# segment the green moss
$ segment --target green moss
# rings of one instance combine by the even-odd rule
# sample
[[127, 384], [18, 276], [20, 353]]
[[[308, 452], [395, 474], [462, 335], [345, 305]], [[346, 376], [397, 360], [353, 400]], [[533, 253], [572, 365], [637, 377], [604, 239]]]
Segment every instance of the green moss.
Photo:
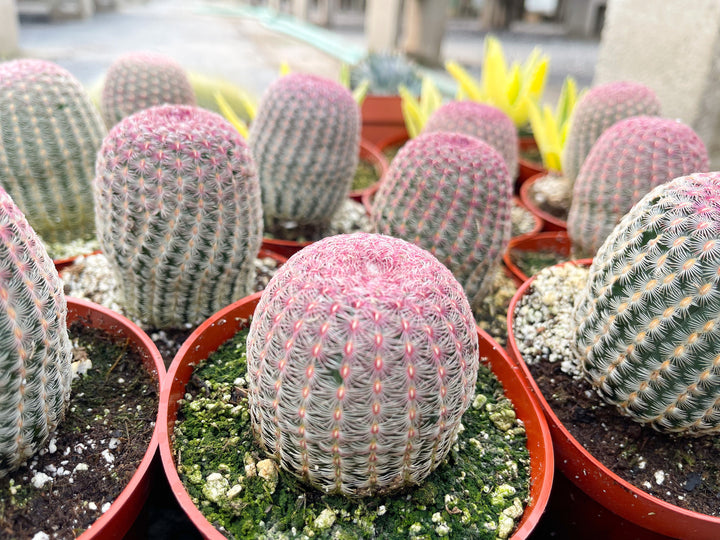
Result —
[[374, 164], [366, 160], [361, 159], [358, 164], [351, 188], [353, 190], [359, 190], [367, 188], [374, 184], [380, 179]]
[[[244, 329], [223, 346], [196, 370], [179, 413], [174, 444], [179, 471], [188, 492], [210, 522], [233, 538], [258, 538], [301, 537], [347, 539], [378, 537], [385, 538], [496, 538], [500, 530], [517, 521], [528, 498], [529, 484], [529, 458], [524, 431], [514, 417], [511, 404], [503, 395], [501, 386], [490, 370], [482, 365], [479, 373], [476, 399], [463, 418], [464, 429], [447, 460], [420, 487], [390, 496], [353, 500], [304, 487], [290, 473], [280, 470], [277, 486], [259, 476], [257, 463], [266, 458], [254, 442], [247, 407], [245, 341], [248, 332]], [[202, 492], [208, 477], [214, 473], [222, 475], [228, 487], [227, 495], [211, 502]]]

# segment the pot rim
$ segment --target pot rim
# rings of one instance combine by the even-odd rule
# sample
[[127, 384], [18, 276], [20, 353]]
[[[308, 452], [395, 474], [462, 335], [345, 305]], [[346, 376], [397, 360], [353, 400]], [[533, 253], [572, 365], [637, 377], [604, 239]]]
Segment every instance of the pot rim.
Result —
[[539, 217], [545, 222], [545, 230], [567, 230], [567, 222], [539, 208], [532, 200], [529, 195], [529, 191], [534, 183], [548, 175], [550, 171], [544, 170], [544, 171], [531, 176], [524, 181], [520, 187], [519, 192], [519, 196], [525, 206]]
[[[568, 247], [567, 256], [569, 256], [570, 244], [570, 240], [566, 231], [556, 230], [558, 231], [545, 231], [533, 233], [531, 232], [511, 238], [502, 257], [504, 263], [511, 273], [518, 286], [528, 280], [530, 276], [527, 276], [512, 260], [511, 253], [513, 249], [524, 251], [532, 251], [538, 248], [546, 248], [551, 249], [558, 246], [561, 250], [566, 246]], [[558, 254], [565, 255], [565, 251], [558, 251]]]

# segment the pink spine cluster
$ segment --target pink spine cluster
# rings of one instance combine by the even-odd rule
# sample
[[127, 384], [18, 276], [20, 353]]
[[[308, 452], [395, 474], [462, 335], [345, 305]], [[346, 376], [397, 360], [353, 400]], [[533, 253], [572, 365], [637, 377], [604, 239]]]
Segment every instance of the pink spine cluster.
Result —
[[273, 277], [264, 292], [253, 317], [248, 338], [249, 405], [255, 431], [266, 451], [279, 459], [283, 467], [324, 491], [360, 496], [382, 493], [419, 483], [444, 460], [459, 429], [461, 417], [472, 401], [478, 368], [477, 332], [470, 307], [459, 283], [431, 254], [405, 241], [381, 235], [359, 233], [326, 238], [296, 253]]

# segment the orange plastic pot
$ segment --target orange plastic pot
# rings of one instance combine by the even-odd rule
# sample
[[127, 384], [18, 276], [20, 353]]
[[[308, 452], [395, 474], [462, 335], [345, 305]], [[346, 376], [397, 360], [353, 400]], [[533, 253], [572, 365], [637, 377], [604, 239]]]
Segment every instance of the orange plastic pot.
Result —
[[[544, 224], [543, 220], [536, 215], [530, 211], [534, 219], [534, 225], [532, 229], [526, 233], [524, 233], [512, 238], [520, 238], [533, 235], [540, 233]], [[513, 196], [513, 200], [514, 204], [523, 208], [529, 211], [527, 208], [518, 196]]]
[[521, 185], [519, 193], [520, 198], [524, 205], [533, 213], [544, 221], [543, 231], [567, 230], [567, 222], [543, 210], [536, 205], [530, 196], [530, 191], [534, 183], [548, 174], [546, 170], [529, 178]]
[[518, 285], [524, 283], [529, 277], [515, 263], [512, 256], [513, 252], [522, 251], [530, 251], [534, 252], [547, 251], [551, 251], [556, 253], [560, 256], [566, 258], [570, 258], [571, 242], [566, 231], [548, 231], [532, 233], [511, 238], [506, 250], [503, 255], [503, 261], [505, 265]]
[[[161, 392], [159, 419], [159, 441], [162, 464], [171, 489], [179, 504], [204, 538], [219, 539], [225, 538], [205, 517], [191, 500], [177, 472], [172, 445], [179, 400], [185, 395], [185, 388], [196, 366], [240, 330], [252, 315], [262, 293], [255, 293], [221, 310], [199, 326], [181, 347], [171, 364]], [[552, 444], [548, 427], [538, 403], [527, 384], [504, 350], [485, 332], [478, 327], [480, 353], [502, 384], [506, 395], [513, 402], [518, 418], [523, 419], [528, 439], [527, 444], [530, 454], [531, 479], [530, 500], [512, 538], [517, 540], [528, 538], [543, 514], [551, 492], [554, 468]]]
[[[518, 162], [518, 175], [515, 186], [515, 193], [518, 193], [523, 183], [529, 179], [529, 178], [538, 174], [547, 172], [543, 164], [519, 157]], [[537, 144], [533, 136], [526, 136], [524, 137], [519, 137], [519, 152], [521, 153], [525, 151], [537, 149]]]
[[[79, 540], [106, 539], [120, 539], [124, 537], [140, 514], [148, 497], [154, 476], [160, 472], [156, 470], [159, 465], [154, 458], [158, 445], [158, 425], [157, 423], [145, 454], [127, 485], [112, 503], [109, 509], [80, 536]], [[127, 340], [128, 346], [136, 349], [146, 369], [157, 382], [158, 393], [165, 375], [165, 367], [159, 351], [147, 334], [127, 318], [107, 308], [85, 300], [67, 297], [68, 312], [67, 317], [68, 326], [77, 320], [82, 320], [86, 325], [101, 329], [123, 341]]]
[[[606, 538], [686, 538], [696, 540], [720, 539], [720, 518], [714, 517], [684, 509], [656, 498], [618, 476], [587, 451], [571, 434], [555, 414], [533, 378], [516, 344], [513, 331], [513, 317], [517, 304], [533, 285], [534, 277], [526, 281], [518, 290], [510, 302], [507, 319], [508, 337], [507, 350], [516, 368], [521, 372], [540, 402], [551, 431], [556, 465], [564, 477], [588, 497], [579, 501], [561, 493], [557, 497], [565, 497], [569, 506], [564, 513], [559, 512], [549, 518], [560, 520], [573, 519], [580, 524], [583, 536], [587, 536], [587, 523], [598, 522], [597, 515], [603, 515], [603, 527], [609, 534]], [[629, 536], [617, 536], [618, 531], [628, 531], [632, 529], [640, 534]], [[573, 260], [574, 264], [589, 266], [591, 259]]]
[[65, 258], [55, 259], [53, 261], [55, 267], [58, 272], [63, 269], [73, 264], [79, 257], [83, 257], [87, 256], [94, 255], [101, 253], [100, 249], [90, 253], [82, 255], [77, 255]]
[[407, 131], [402, 113], [401, 98], [397, 95], [370, 95], [366, 96], [361, 107], [362, 127], [361, 134], [362, 138], [376, 145], [389, 137], [400, 136], [407, 138]]

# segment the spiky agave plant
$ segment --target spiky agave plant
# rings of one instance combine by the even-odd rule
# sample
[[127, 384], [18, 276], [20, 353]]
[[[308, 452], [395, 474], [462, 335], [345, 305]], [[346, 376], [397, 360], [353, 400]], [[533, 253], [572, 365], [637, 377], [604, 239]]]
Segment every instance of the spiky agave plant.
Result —
[[381, 494], [421, 482], [447, 455], [459, 428], [462, 415], [472, 401], [479, 363], [477, 333], [471, 310], [459, 282], [431, 254], [401, 239], [365, 233], [328, 237], [298, 252], [285, 263], [270, 281], [257, 306], [248, 337], [249, 404], [254, 430], [266, 452], [278, 458], [283, 467], [321, 490], [355, 496]]

